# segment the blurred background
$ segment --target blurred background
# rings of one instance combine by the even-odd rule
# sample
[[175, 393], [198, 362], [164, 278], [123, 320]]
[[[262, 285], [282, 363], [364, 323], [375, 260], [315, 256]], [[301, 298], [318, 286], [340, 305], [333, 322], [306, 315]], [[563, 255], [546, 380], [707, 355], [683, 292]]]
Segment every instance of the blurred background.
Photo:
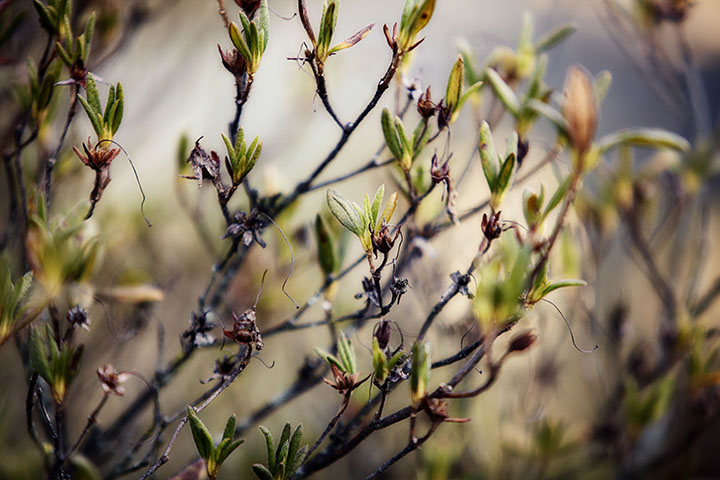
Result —
[[[589, 286], [553, 298], [558, 308], [544, 302], [527, 314], [517, 329], [534, 328], [540, 337], [537, 346], [509, 361], [495, 387], [477, 399], [453, 403], [453, 416], [472, 417], [470, 424], [444, 425], [424, 447], [392, 468], [385, 478], [608, 478], [626, 470], [647, 478], [719, 478], [720, 470], [711, 455], [720, 443], [717, 391], [698, 405], [679, 401], [682, 381], [670, 375], [649, 382], [657, 399], [643, 421], [611, 415], [618, 405], [647, 402], [615, 387], [664, 353], [663, 339], [682, 333], [661, 331], [659, 302], [642, 260], [631, 247], [618, 203], [611, 159], [588, 179], [553, 267], [558, 276], [585, 278]], [[85, 1], [75, 2], [79, 13], [94, 8], [105, 12], [88, 68], [106, 83], [122, 82], [125, 95], [124, 123], [115, 137], [132, 157], [147, 198], [146, 212], [153, 226], [147, 229], [139, 212], [140, 196], [130, 165], [120, 157], [113, 163], [112, 180], [86, 229], [86, 235], [98, 235], [104, 247], [88, 283], [79, 294], [89, 309], [93, 329], [79, 334], [86, 347], [83, 369], [69, 394], [75, 433], [101, 395], [94, 369], [106, 363], [150, 377], [179, 352], [179, 342], [215, 262], [225, 251], [224, 222], [211, 187], [177, 177], [189, 173], [180, 139], [201, 140], [204, 149], [224, 152], [220, 132], [225, 132], [235, 110], [233, 77], [223, 69], [217, 50], [231, 45], [214, 1]], [[664, 173], [638, 180], [632, 187], [645, 192], [642, 228], [651, 239], [659, 266], [678, 292], [706, 292], [720, 273], [720, 259], [714, 239], [718, 231], [718, 127], [720, 103], [720, 2], [703, 0], [690, 3], [681, 22], [656, 22], [633, 1], [508, 0], [504, 2], [454, 0], [439, 2], [405, 80], [441, 96], [459, 47], [470, 49], [480, 66], [498, 48], [516, 46], [525, 11], [533, 15], [535, 38], [566, 23], [577, 23], [577, 32], [549, 53], [548, 85], [560, 91], [568, 66], [579, 63], [594, 75], [608, 69], [614, 80], [601, 108], [597, 137], [630, 126], [659, 127], [678, 133], [695, 145], [692, 158], [639, 151], [635, 169], [653, 168]], [[270, 0], [270, 39], [241, 120], [247, 138], [261, 137], [264, 150], [249, 180], [262, 194], [288, 192], [332, 149], [341, 134], [315, 94], [315, 84], [307, 67], [295, 60], [306, 38], [293, 1]], [[335, 38], [345, 38], [369, 23], [377, 24], [369, 36], [355, 47], [330, 59], [326, 68], [329, 96], [340, 118], [348, 122], [367, 104], [391, 57], [380, 27], [400, 20], [402, 0], [344, 0], [341, 7]], [[243, 419], [291, 386], [313, 349], [331, 345], [329, 329], [320, 327], [272, 336], [260, 356], [268, 368], [256, 362], [201, 415], [211, 432], [219, 432], [230, 412]], [[432, 240], [407, 275], [411, 287], [391, 316], [411, 343], [430, 309], [450, 283], [450, 273], [466, 268], [480, 242], [480, 218], [475, 216]], [[262, 234], [269, 246], [255, 249], [231, 284], [225, 305], [216, 314], [224, 322], [253, 304], [264, 269], [270, 269], [257, 311], [261, 332], [293, 316], [295, 307], [279, 288], [290, 267], [290, 252], [276, 229]], [[9, 343], [0, 352], [0, 443], [0, 478], [38, 478], [42, 466], [23, 425], [25, 384], [17, 353]], [[325, 189], [307, 195], [277, 220], [293, 246], [294, 264], [286, 290], [301, 305], [319, 289], [324, 278], [317, 262], [311, 222], [325, 207]], [[286, 421], [304, 424], [306, 441], [312, 444], [339, 406], [339, 395], [322, 383], [258, 422], [278, 434]], [[406, 444], [406, 423], [379, 433], [315, 478], [363, 478]], [[201, 394], [221, 352], [216, 346], [197, 353], [159, 397], [165, 414], [176, 411]], [[398, 95], [391, 88], [322, 178], [332, 178], [368, 162], [381, 145], [380, 106], [395, 107]], [[433, 358], [445, 358], [473, 338], [470, 302], [458, 298], [441, 313], [431, 338]], [[54, 214], [86, 207], [93, 178], [68, 148], [58, 162]], [[657, 454], [674, 427], [675, 407], [687, 412], [705, 408], [702, 429], [659, 468], [627, 468]], [[453, 170], [459, 171], [477, 150], [478, 113], [467, 107], [452, 129]], [[253, 425], [243, 434], [247, 442], [231, 457], [219, 478], [251, 478], [249, 464], [265, 461], [261, 432]], [[7, 50], [8, 59], [40, 54], [44, 42], [32, 9], [17, 1], [27, 14]], [[340, 281], [332, 309], [336, 317], [359, 309], [363, 266]], [[389, 192], [397, 189], [389, 172], [380, 168], [334, 187], [356, 201], [383, 182]], [[488, 193], [476, 156], [458, 192], [459, 213], [484, 201]], [[520, 200], [524, 186], [538, 191], [541, 182], [557, 183], [553, 170], [546, 169], [507, 197], [504, 218], [522, 222]], [[166, 478], [183, 468], [194, 455], [189, 432], [183, 432], [159, 478]], [[541, 124], [530, 132], [528, 166], [542, 158], [555, 142], [551, 128]], [[106, 425], [147, 387], [130, 380], [126, 397], [112, 397], [100, 416], [100, 426]], [[361, 371], [371, 372], [371, 323], [353, 335]], [[145, 431], [153, 413], [149, 407], [117, 442], [118, 449], [127, 449]], [[113, 288], [131, 285], [158, 302], [117, 301]], [[93, 131], [80, 111], [67, 144], [80, 145]], [[443, 210], [438, 191], [419, 212], [420, 222], [433, 220]], [[25, 78], [21, 62], [1, 68], [0, 80], [8, 86]], [[11, 92], [2, 86], [0, 125], [6, 129], [12, 107]], [[699, 321], [707, 332], [719, 327], [717, 306], [709, 306]], [[52, 146], [63, 122], [60, 115], [39, 137]], [[408, 404], [407, 386], [399, 388], [386, 411]], [[353, 394], [349, 416], [368, 400], [367, 387]], [[507, 118], [495, 128], [496, 143], [504, 140], [514, 125]], [[320, 299], [305, 316], [305, 321], [325, 319]], [[453, 376], [453, 367], [433, 372], [433, 387]], [[312, 20], [319, 21], [321, 1], [307, 0]], [[350, 242], [346, 262], [362, 253], [357, 242]], [[597, 350], [586, 355], [573, 346], [563, 313], [580, 348]], [[680, 166], [703, 164], [695, 178]], [[468, 384], [481, 384], [485, 375], [478, 370]], [[235, 4], [226, 1], [231, 20], [237, 21]], [[68, 101], [63, 92], [56, 108], [63, 113]], [[98, 465], [105, 476], [109, 465]]]

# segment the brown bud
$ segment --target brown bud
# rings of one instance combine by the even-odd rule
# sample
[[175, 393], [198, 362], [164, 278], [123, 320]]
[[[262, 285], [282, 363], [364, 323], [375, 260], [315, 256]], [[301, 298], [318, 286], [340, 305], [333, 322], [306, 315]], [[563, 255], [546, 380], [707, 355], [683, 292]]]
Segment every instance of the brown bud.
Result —
[[496, 212], [489, 217], [484, 213], [482, 219], [481, 226], [483, 233], [488, 240], [491, 241], [499, 238], [502, 232], [502, 228], [500, 224], [500, 219], [501, 211]]
[[247, 70], [247, 64], [244, 58], [237, 49], [233, 48], [225, 51], [218, 44], [218, 50], [220, 54], [223, 66], [232, 74], [236, 77], [242, 76]]
[[378, 341], [378, 345], [381, 349], [385, 349], [389, 343], [391, 331], [390, 328], [390, 324], [387, 320], [383, 319], [378, 325], [376, 330], [374, 336]]
[[529, 348], [534, 344], [537, 339], [537, 335], [533, 331], [529, 330], [526, 330], [521, 332], [516, 335], [511, 339], [507, 349], [508, 354], [515, 352], [521, 352]]
[[572, 145], [579, 154], [585, 153], [593, 141], [597, 124], [597, 107], [591, 79], [584, 69], [577, 66], [571, 66], [568, 71], [565, 82], [564, 95], [563, 114], [568, 124], [568, 134]]
[[248, 16], [251, 20], [252, 18], [261, 4], [261, 0], [235, 0], [235, 2], [244, 12]]

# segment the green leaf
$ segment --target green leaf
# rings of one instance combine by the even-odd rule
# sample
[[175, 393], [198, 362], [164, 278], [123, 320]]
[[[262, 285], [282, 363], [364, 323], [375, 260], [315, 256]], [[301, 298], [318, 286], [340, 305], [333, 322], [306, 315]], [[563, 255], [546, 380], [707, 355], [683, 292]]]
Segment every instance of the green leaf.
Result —
[[350, 340], [348, 340], [344, 333], [340, 332], [338, 336], [337, 349], [338, 347], [338, 354], [343, 365], [343, 370], [345, 373], [352, 374], [356, 373], [356, 360], [355, 353]]
[[254, 474], [261, 480], [275, 480], [271, 472], [264, 465], [260, 464], [253, 464], [251, 468]]
[[553, 195], [543, 213], [543, 218], [547, 217], [547, 216], [553, 209], [557, 207], [565, 196], [569, 188], [570, 184], [570, 178], [566, 178], [558, 187], [556, 191]]
[[496, 186], [496, 192], [500, 195], [504, 194], [507, 190], [510, 184], [510, 182], [514, 169], [516, 161], [515, 153], [511, 153], [506, 159], [498, 175]]
[[274, 471], [275, 467], [275, 448], [272, 435], [270, 431], [265, 427], [261, 425], [259, 427], [265, 438], [266, 448], [267, 451], [268, 467], [270, 471]]
[[188, 420], [190, 424], [192, 435], [199, 454], [203, 459], [208, 460], [214, 449], [211, 435], [192, 407], [188, 405], [187, 412]]
[[103, 119], [105, 124], [109, 124], [109, 119], [110, 111], [112, 107], [115, 103], [115, 87], [111, 84], [108, 91], [108, 96], [105, 109], [103, 115]]
[[248, 64], [252, 63], [252, 56], [244, 39], [238, 27], [234, 22], [230, 22], [229, 30], [229, 34], [232, 42], [236, 48], [246, 61]]
[[496, 190], [498, 171], [498, 157], [495, 149], [491, 130], [489, 124], [484, 120], [480, 129], [478, 147], [482, 168], [491, 192]]
[[458, 107], [461, 97], [464, 78], [464, 64], [462, 55], [458, 55], [458, 57], [452, 68], [448, 79], [446, 91], [446, 104], [450, 112], [454, 113]]
[[535, 52], [540, 53], [551, 49], [566, 39], [576, 31], [579, 25], [572, 23], [560, 27], [543, 36], [535, 44]]
[[56, 50], [60, 58], [64, 64], [68, 67], [72, 66], [74, 62], [71, 56], [63, 46], [58, 42], [56, 42]]
[[542, 297], [544, 297], [553, 291], [561, 288], [570, 287], [574, 287], [585, 286], [588, 284], [584, 280], [576, 279], [566, 279], [552, 282], [543, 288], [542, 293]]
[[[284, 478], [284, 474], [286, 470], [287, 463], [287, 459], [289, 447], [289, 437], [285, 437], [285, 440], [281, 442], [276, 455], [275, 471], [273, 473], [275, 477], [280, 479]], [[286, 423], [287, 429], [289, 436], [289, 423]], [[283, 435], [285, 434], [285, 430], [283, 430]]]
[[294, 460], [290, 460], [286, 468], [285, 475], [285, 479], [291, 479], [295, 474], [302, 464], [306, 456], [308, 449], [308, 445], [305, 445], [299, 449], [296, 454]]
[[296, 467], [295, 466], [298, 460], [301, 440], [302, 440], [303, 430], [302, 424], [299, 424], [295, 429], [291, 437], [288, 451], [285, 475], [284, 479], [289, 480], [295, 472]]
[[262, 43], [260, 52], [261, 54], [265, 52], [269, 38], [269, 10], [267, 0], [262, 0], [259, 8], [256, 15], [258, 28], [262, 35]]
[[425, 394], [430, 378], [431, 363], [430, 358], [430, 347], [429, 343], [421, 343], [417, 342], [413, 345], [412, 356], [412, 366], [410, 376], [410, 386], [412, 402], [415, 405], [419, 404], [425, 396]]
[[115, 134], [119, 128], [123, 116], [124, 110], [124, 96], [123, 91], [122, 84], [118, 82], [116, 89], [116, 102], [118, 106], [115, 112], [115, 114], [111, 119], [112, 134]]
[[664, 148], [677, 150], [683, 152], [690, 151], [690, 145], [688, 141], [679, 135], [661, 129], [643, 128], [630, 128], [617, 131], [602, 138], [598, 143], [599, 154], [602, 154], [615, 147], [622, 145], [646, 147], [661, 149]]
[[229, 455], [239, 446], [244, 443], [244, 439], [239, 439], [233, 442], [229, 441], [229, 439], [225, 439], [218, 447], [216, 455], [217, 455], [217, 461], [218, 467], [223, 464]]
[[102, 114], [102, 110], [98, 91], [96, 82], [92, 74], [88, 72], [86, 79], [86, 92], [88, 104], [92, 107], [93, 112]]
[[223, 434], [223, 439], [228, 439], [232, 440], [235, 433], [236, 417], [235, 413], [228, 418]]
[[40, 23], [42, 27], [51, 33], [56, 33], [57, 27], [53, 17], [55, 16], [54, 12], [51, 12], [48, 7], [38, 0], [33, 0], [33, 4], [40, 18]]
[[84, 32], [85, 39], [84, 41], [83, 58], [82, 56], [83, 62], [87, 63], [87, 59], [89, 55], [91, 48], [94, 35], [95, 26], [96, 20], [96, 15], [95, 11], [92, 11], [88, 19]]
[[397, 131], [394, 124], [394, 120], [389, 108], [385, 107], [382, 112], [381, 119], [383, 132], [387, 146], [395, 158], [399, 161], [401, 161], [403, 154], [397, 134]]
[[289, 422], [286, 423], [281, 434], [280, 439], [278, 443], [278, 447], [276, 451], [275, 464], [276, 470], [272, 473], [277, 474], [279, 465], [284, 462], [287, 457], [289, 446], [289, 440], [291, 432], [291, 426]]
[[612, 81], [612, 74], [606, 70], [599, 73], [594, 77], [593, 86], [594, 91], [596, 100], [596, 104], [599, 105], [604, 99], [611, 85]]
[[223, 133], [221, 133], [221, 137], [226, 147], [229, 159], [233, 168], [233, 175], [237, 166], [237, 161], [238, 161], [236, 152], [229, 138]]
[[85, 111], [92, 125], [94, 130], [98, 136], [102, 136], [102, 125], [96, 114], [91, 107], [84, 97], [78, 95], [78, 99], [81, 105]]
[[457, 115], [463, 107], [467, 100], [474, 94], [480, 90], [483, 86], [485, 82], [477, 81], [465, 90], [460, 99], [455, 109], [455, 114]]
[[377, 338], [373, 337], [372, 348], [373, 369], [374, 369], [375, 380], [380, 383], [384, 382], [387, 376], [389, 369], [387, 368], [385, 355], [380, 348]]
[[330, 45], [337, 21], [337, 10], [338, 6], [336, 0], [325, 0], [318, 34], [318, 42], [316, 54], [319, 62], [322, 63], [326, 60], [329, 54]]
[[335, 245], [336, 241], [324, 219], [320, 214], [316, 215], [315, 228], [317, 244], [318, 258], [319, 262], [324, 274], [327, 275], [334, 273], [340, 268], [340, 262], [337, 254], [338, 250]]
[[403, 154], [403, 158], [408, 157], [412, 158], [413, 152], [413, 148], [407, 135], [406, 135], [402, 121], [399, 117], [396, 116], [394, 121]]
[[396, 208], [397, 204], [397, 192], [393, 192], [388, 201], [383, 211], [382, 215], [378, 219], [378, 223], [375, 227], [377, 231], [381, 226], [383, 220], [389, 224], [392, 216]]
[[362, 216], [358, 208], [338, 192], [330, 188], [327, 192], [327, 200], [328, 206], [331, 212], [340, 223], [346, 228], [358, 236], [362, 236], [364, 229], [364, 224]]
[[46, 352], [45, 345], [47, 337], [44, 338], [39, 328], [33, 326], [29, 328], [28, 343], [29, 356], [32, 368], [48, 383], [52, 384], [52, 377], [49, 363]]
[[318, 348], [314, 348], [315, 353], [323, 359], [327, 363], [331, 366], [333, 365], [337, 367], [340, 371], [344, 371], [345, 367], [338, 358], [333, 355], [328, 353]]
[[528, 100], [527, 107], [541, 116], [552, 122], [562, 135], [567, 136], [568, 129], [568, 125], [567, 121], [560, 111], [541, 101], [533, 98]]
[[380, 207], [383, 199], [384, 193], [384, 184], [381, 184], [377, 190], [375, 194], [371, 208], [370, 217], [370, 223], [374, 226], [377, 224]]
[[500, 76], [494, 69], [488, 68], [485, 73], [485, 75], [497, 97], [513, 117], [517, 117], [520, 110], [520, 103], [516, 95], [512, 89]]

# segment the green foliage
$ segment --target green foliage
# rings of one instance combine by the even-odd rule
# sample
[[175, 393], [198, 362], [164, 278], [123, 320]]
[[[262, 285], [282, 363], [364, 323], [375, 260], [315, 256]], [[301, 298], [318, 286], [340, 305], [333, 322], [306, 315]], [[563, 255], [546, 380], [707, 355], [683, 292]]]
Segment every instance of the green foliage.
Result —
[[508, 139], [504, 158], [500, 157], [495, 149], [491, 131], [488, 123], [484, 121], [480, 129], [478, 148], [480, 155], [481, 163], [484, 174], [491, 193], [490, 205], [494, 212], [498, 210], [503, 198], [511, 186], [511, 181], [514, 173], [516, 161], [518, 137], [514, 131]]
[[253, 168], [262, 151], [262, 143], [257, 135], [248, 147], [246, 146], [243, 129], [239, 128], [234, 145], [224, 133], [221, 135], [227, 149], [228, 155], [225, 160], [227, 169], [231, 176], [232, 182], [234, 186], [240, 185], [244, 179]]
[[58, 348], [58, 340], [54, 338], [50, 326], [46, 325], [42, 327], [31, 327], [28, 338], [28, 347], [31, 365], [38, 375], [46, 381], [50, 387], [53, 398], [57, 404], [63, 403], [68, 387], [77, 374], [80, 366], [80, 359], [83, 352], [83, 347], [74, 347], [66, 343]]
[[307, 445], [300, 447], [303, 433], [303, 427], [300, 423], [291, 434], [291, 426], [289, 422], [284, 427], [276, 449], [271, 432], [263, 426], [259, 427], [265, 438], [267, 454], [267, 465], [257, 463], [252, 465], [253, 473], [261, 480], [288, 480], [292, 478], [303, 463], [307, 449]]
[[380, 230], [383, 221], [389, 223], [397, 203], [397, 193], [393, 193], [380, 214], [380, 209], [384, 194], [384, 185], [381, 185], [376, 192], [371, 204], [367, 193], [364, 199], [363, 208], [347, 199], [338, 192], [332, 189], [327, 191], [327, 203], [331, 212], [342, 225], [360, 239], [363, 248], [367, 253], [372, 252], [372, 234]]
[[408, 52], [417, 46], [416, 39], [418, 34], [429, 22], [433, 14], [436, 2], [435, 0], [406, 0], [401, 19], [398, 38], [398, 45], [401, 52]]
[[381, 384], [386, 380], [390, 372], [397, 366], [401, 364], [401, 362], [405, 357], [404, 353], [400, 351], [391, 356], [380, 348], [377, 338], [373, 337], [372, 349], [373, 369], [375, 380], [376, 383]]
[[86, 81], [86, 94], [87, 98], [80, 96], [78, 98], [89, 119], [98, 138], [98, 142], [105, 140], [112, 140], [113, 136], [118, 130], [123, 117], [124, 101], [123, 89], [120, 82], [116, 86], [110, 85], [106, 104], [103, 109], [99, 95], [96, 82], [92, 74], [88, 73]]
[[0, 257], [0, 298], [3, 300], [0, 303], [0, 346], [6, 341], [16, 328], [17, 321], [22, 312], [21, 301], [26, 294], [32, 283], [32, 272], [28, 272], [15, 283], [12, 280], [12, 274], [9, 265], [4, 257]]
[[343, 332], [340, 332], [337, 340], [337, 347], [338, 355], [336, 356], [315, 347], [315, 352], [330, 366], [334, 366], [344, 373], [350, 375], [357, 373], [357, 364], [356, 355], [353, 347], [351, 341], [347, 338]]
[[236, 23], [230, 21], [229, 30], [229, 35], [231, 40], [235, 47], [245, 60], [247, 64], [248, 74], [253, 76], [258, 70], [262, 56], [266, 49], [269, 36], [268, 21], [268, 9], [267, 0], [262, 0], [255, 19], [251, 21], [241, 8], [239, 11], [239, 16], [242, 27], [242, 32]]
[[478, 274], [477, 288], [473, 301], [473, 308], [475, 316], [482, 325], [489, 328], [496, 326], [501, 328], [522, 315], [522, 304], [521, 297], [526, 288], [531, 271], [531, 247], [519, 245], [512, 237], [504, 237], [500, 243], [501, 247], [498, 254], [481, 267]]
[[212, 480], [216, 479], [222, 465], [232, 452], [244, 442], [242, 438], [234, 440], [236, 420], [236, 416], [234, 414], [228, 418], [224, 429], [223, 436], [218, 445], [214, 445], [211, 435], [204, 424], [197, 415], [193, 407], [187, 406], [187, 412], [188, 420], [195, 445], [201, 458], [206, 461], [206, 469], [208, 477]]
[[412, 363], [410, 375], [410, 392], [413, 405], [419, 405], [426, 395], [426, 391], [430, 380], [432, 361], [431, 363], [430, 346], [429, 342], [414, 342], [412, 352]]

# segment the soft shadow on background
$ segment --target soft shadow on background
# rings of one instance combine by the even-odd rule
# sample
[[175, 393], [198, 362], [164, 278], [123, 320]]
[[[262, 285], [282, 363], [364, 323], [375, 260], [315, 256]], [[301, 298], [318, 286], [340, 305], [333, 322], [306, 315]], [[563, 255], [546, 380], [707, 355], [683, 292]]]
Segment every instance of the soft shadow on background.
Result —
[[[139, 312], [128, 307], [94, 305], [90, 310], [94, 328], [87, 336], [86, 364], [70, 396], [73, 406], [68, 414], [82, 419], [101, 396], [92, 366], [107, 363], [151, 377], [156, 367], [172, 359], [218, 252], [223, 252], [223, 221], [210, 189], [198, 190], [195, 181], [179, 179], [178, 143], [183, 135], [211, 150], [225, 151], [219, 134], [226, 131], [235, 109], [233, 80], [220, 64], [217, 46], [231, 46], [213, 0], [146, 1], [134, 31], [111, 57], [90, 69], [107, 82], [122, 81], [126, 100], [123, 124], [115, 138], [131, 154], [147, 197], [146, 212], [154, 226], [148, 230], [139, 214], [140, 197], [130, 165], [121, 160], [114, 163], [112, 180], [88, 227], [108, 243], [93, 280], [98, 290], [118, 284], [152, 284], [163, 291], [163, 301]], [[491, 392], [461, 406], [454, 415], [473, 417], [469, 424], [444, 426], [422, 450], [399, 463], [385, 478], [515, 478], [526, 473], [519, 458], [533, 448], [531, 439], [548, 418], [566, 430], [569, 443], [582, 443], [600, 416], [612, 365], [622, 354], [606, 344], [609, 314], [620, 304], [627, 312], [628, 337], [650, 349], [655, 348], [658, 302], [651, 292], [641, 266], [628, 256], [624, 231], [617, 227], [589, 287], [576, 296], [558, 296], [557, 306], [567, 315], [580, 348], [600, 347], [593, 354], [581, 354], [572, 344], [563, 319], [554, 307], [541, 303], [529, 316], [540, 337], [537, 348], [510, 363]], [[499, 45], [515, 46], [525, 11], [533, 14], [536, 36], [564, 23], [575, 22], [579, 28], [572, 37], [550, 53], [549, 85], [560, 90], [569, 65], [581, 64], [592, 73], [611, 70], [614, 82], [601, 108], [598, 135], [629, 126], [661, 127], [689, 138], [713, 134], [698, 127], [693, 111], [670, 104], [646, 72], [640, 46], [612, 31], [602, 1], [540, 0], [441, 0], [417, 52], [409, 75], [441, 96], [460, 43], [468, 44], [481, 60]], [[271, 0], [270, 41], [241, 120], [247, 136], [263, 139], [263, 153], [250, 178], [263, 193], [288, 191], [332, 148], [340, 134], [317, 97], [312, 76], [295, 60], [305, 38], [293, 1]], [[377, 23], [368, 38], [327, 64], [329, 95], [340, 117], [348, 120], [366, 105], [390, 57], [381, 26], [399, 20], [402, 0], [343, 0], [336, 37], [346, 37], [368, 23]], [[271, 369], [256, 362], [202, 417], [212, 432], [220, 431], [230, 411], [242, 418], [285, 389], [314, 347], [330, 344], [328, 329], [319, 328], [271, 338], [260, 356]], [[428, 246], [426, 258], [409, 273], [411, 288], [393, 315], [410, 341], [454, 271], [463, 269], [476, 251], [480, 220], [474, 217]], [[257, 310], [260, 331], [291, 316], [296, 308], [278, 288], [289, 269], [290, 254], [277, 230], [265, 231], [268, 248], [255, 251], [230, 287], [228, 304], [217, 314], [226, 320], [253, 304], [264, 268], [271, 269]], [[21, 478], [24, 462], [39, 463], [25, 431], [23, 405], [25, 392], [17, 354], [9, 344], [0, 353], [0, 385], [22, 385], [24, 389], [0, 389], [0, 477]], [[323, 189], [306, 197], [278, 220], [294, 247], [294, 270], [287, 284], [288, 291], [300, 304], [315, 293], [323, 278], [316, 262], [310, 223], [326, 203]], [[697, 1], [683, 26], [706, 90], [705, 106], [716, 124], [720, 107], [720, 2]], [[316, 439], [339, 404], [336, 392], [321, 384], [261, 422], [277, 433], [287, 421], [304, 424], [307, 439]], [[408, 432], [402, 427], [379, 435], [315, 478], [362, 478], [404, 444]], [[209, 377], [220, 352], [214, 348], [200, 352], [160, 396], [167, 411], [175, 411], [207, 388], [198, 382]], [[322, 177], [327, 179], [367, 162], [381, 144], [379, 107], [356, 132], [345, 150]], [[456, 351], [470, 315], [466, 303], [450, 304], [438, 318], [440, 334], [432, 338], [436, 359]], [[57, 166], [69, 185], [55, 201], [58, 212], [86, 201], [91, 179], [70, 151]], [[249, 465], [264, 460], [262, 434], [253, 426], [219, 478], [250, 478]], [[467, 110], [453, 130], [454, 161], [461, 166], [477, 147], [476, 124]], [[357, 310], [362, 272], [353, 272], [340, 285], [333, 312], [340, 314]], [[459, 196], [458, 211], [472, 207], [488, 195], [477, 160]], [[342, 191], [355, 200], [381, 183], [394, 188], [390, 174], [374, 172], [343, 184]], [[720, 442], [718, 423], [695, 444], [697, 467], [709, 477], [720, 473], [713, 461], [701, 458]], [[159, 479], [181, 470], [194, 451], [189, 433], [184, 431]], [[146, 387], [135, 381], [125, 397], [112, 398], [98, 420], [108, 421]], [[362, 372], [370, 372], [370, 324], [354, 338]], [[552, 137], [541, 128], [530, 134], [529, 165], [543, 156]], [[709, 285], [717, 275], [720, 258], [713, 240], [703, 260], [709, 268], [699, 285]], [[93, 130], [83, 115], [70, 130], [72, 144], [79, 145]], [[708, 236], [714, 239], [718, 231], [716, 197], [712, 200]], [[208, 227], [209, 241], [200, 238], [190, 222], [198, 218]], [[350, 410], [361, 409], [369, 394], [365, 388], [354, 395]], [[143, 433], [140, 421], [135, 431], [120, 443], [124, 448]], [[511, 122], [503, 122], [494, 134], [501, 139], [510, 133]], [[320, 1], [308, 1], [312, 19], [319, 19]], [[323, 320], [319, 301], [305, 319]], [[526, 186], [537, 189], [541, 179], [554, 179], [550, 171]], [[576, 224], [571, 233], [587, 242], [586, 233]], [[379, 105], [395, 106], [391, 89]], [[582, 275], [586, 253], [580, 252], [576, 267]], [[447, 379], [448, 371], [433, 378], [434, 385]], [[521, 211], [507, 211], [508, 218], [522, 219]], [[361, 252], [353, 242], [348, 259]], [[719, 327], [716, 307], [709, 320]], [[522, 195], [520, 191], [510, 194], [508, 204]], [[590, 473], [588, 478], [603, 478], [603, 471]], [[580, 461], [571, 450], [566, 462]], [[658, 40], [672, 42], [672, 31]], [[552, 477], [552, 471], [531, 474]], [[164, 333], [158, 348], [159, 325]]]

